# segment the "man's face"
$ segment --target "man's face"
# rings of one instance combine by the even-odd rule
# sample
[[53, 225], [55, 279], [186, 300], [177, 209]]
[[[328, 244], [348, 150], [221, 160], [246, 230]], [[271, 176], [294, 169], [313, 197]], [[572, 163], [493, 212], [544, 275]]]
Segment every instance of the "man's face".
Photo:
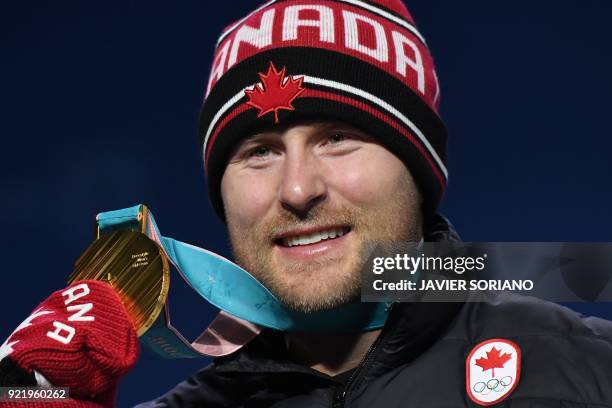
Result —
[[422, 235], [421, 199], [410, 173], [397, 157], [369, 136], [350, 126], [333, 122], [309, 122], [282, 128], [277, 128], [252, 136], [241, 143], [233, 153], [224, 173], [221, 188], [230, 238], [236, 261], [276, 295], [282, 303], [294, 310], [311, 312], [330, 309], [358, 298], [360, 293], [360, 269], [364, 262], [364, 242], [419, 241]]

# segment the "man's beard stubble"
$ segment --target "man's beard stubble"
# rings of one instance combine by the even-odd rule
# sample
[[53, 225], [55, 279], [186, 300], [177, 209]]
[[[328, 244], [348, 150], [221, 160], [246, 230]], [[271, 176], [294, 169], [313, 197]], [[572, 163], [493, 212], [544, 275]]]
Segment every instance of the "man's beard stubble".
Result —
[[[409, 241], [416, 242], [422, 238], [422, 215], [420, 209], [420, 197], [417, 191], [407, 188], [397, 189], [397, 195], [391, 198], [383, 205], [373, 209], [349, 208], [332, 209], [328, 203], [312, 209], [305, 217], [301, 218], [292, 212], [285, 210], [274, 218], [260, 223], [254, 228], [246, 231], [238, 228], [228, 219], [231, 246], [237, 263], [254, 276], [278, 298], [281, 303], [291, 310], [308, 313], [333, 309], [339, 306], [359, 299], [360, 293], [361, 270], [367, 258], [365, 243], [393, 243]], [[278, 264], [272, 255], [275, 246], [274, 237], [290, 230], [316, 226], [351, 225], [350, 239], [351, 246], [339, 256], [333, 250], [331, 256], [323, 255], [313, 261]], [[323, 268], [333, 268], [333, 275], [317, 276]]]

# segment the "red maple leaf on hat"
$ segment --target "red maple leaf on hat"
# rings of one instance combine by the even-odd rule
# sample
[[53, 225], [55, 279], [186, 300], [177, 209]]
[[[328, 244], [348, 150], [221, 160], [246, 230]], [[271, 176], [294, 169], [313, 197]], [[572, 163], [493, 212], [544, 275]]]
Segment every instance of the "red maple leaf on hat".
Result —
[[483, 371], [491, 369], [492, 371], [492, 377], [494, 377], [494, 368], [502, 368], [506, 362], [512, 358], [512, 355], [506, 353], [500, 354], [501, 350], [499, 350], [494, 346], [486, 353], [486, 357], [483, 357], [476, 359], [475, 364], [481, 367]]
[[283, 67], [279, 73], [274, 65], [271, 61], [266, 75], [260, 71], [259, 76], [261, 80], [261, 84], [256, 84], [252, 90], [245, 90], [245, 94], [249, 97], [248, 105], [259, 109], [258, 118], [270, 112], [274, 112], [275, 123], [279, 123], [278, 116], [278, 111], [282, 109], [287, 110], [295, 110], [291, 103], [305, 90], [302, 86], [304, 76], [296, 78], [292, 76], [285, 77], [286, 67]]

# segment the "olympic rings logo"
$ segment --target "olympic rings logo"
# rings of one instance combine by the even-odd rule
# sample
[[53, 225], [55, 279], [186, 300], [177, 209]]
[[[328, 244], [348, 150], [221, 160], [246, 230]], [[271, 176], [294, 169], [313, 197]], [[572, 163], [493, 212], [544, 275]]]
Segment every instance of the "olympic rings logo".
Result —
[[491, 379], [486, 382], [482, 381], [475, 383], [472, 388], [475, 393], [482, 395], [487, 395], [493, 392], [503, 392], [507, 387], [511, 385], [513, 381], [513, 377], [508, 375], [500, 379], [494, 378]]

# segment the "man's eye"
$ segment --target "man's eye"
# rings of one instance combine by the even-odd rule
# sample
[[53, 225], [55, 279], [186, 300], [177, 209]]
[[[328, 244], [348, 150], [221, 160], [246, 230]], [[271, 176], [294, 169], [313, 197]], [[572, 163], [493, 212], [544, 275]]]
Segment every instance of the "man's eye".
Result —
[[250, 151], [249, 156], [256, 157], [260, 158], [265, 157], [271, 152], [270, 148], [266, 146], [258, 146], [256, 147]]
[[332, 144], [338, 144], [345, 140], [346, 139], [345, 135], [344, 135], [340, 133], [335, 133], [331, 135], [330, 135], [328, 139], [329, 143]]

